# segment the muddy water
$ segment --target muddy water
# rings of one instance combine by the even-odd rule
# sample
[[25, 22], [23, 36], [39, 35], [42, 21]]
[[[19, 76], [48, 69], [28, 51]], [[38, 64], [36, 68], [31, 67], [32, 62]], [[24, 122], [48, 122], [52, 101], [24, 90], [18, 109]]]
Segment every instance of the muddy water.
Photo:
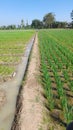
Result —
[[5, 96], [6, 100], [4, 104], [0, 109], [0, 130], [11, 130], [11, 128], [13, 121], [15, 113], [16, 105], [17, 96], [19, 91], [19, 89], [22, 83], [22, 80], [24, 76], [26, 69], [28, 61], [28, 59], [32, 46], [34, 42], [34, 38], [33, 38], [28, 45], [25, 52], [24, 57], [22, 57], [22, 61], [18, 67], [16, 72], [16, 76], [12, 79], [13, 80], [6, 83], [0, 85], [0, 89], [3, 90], [4, 90], [5, 94]]

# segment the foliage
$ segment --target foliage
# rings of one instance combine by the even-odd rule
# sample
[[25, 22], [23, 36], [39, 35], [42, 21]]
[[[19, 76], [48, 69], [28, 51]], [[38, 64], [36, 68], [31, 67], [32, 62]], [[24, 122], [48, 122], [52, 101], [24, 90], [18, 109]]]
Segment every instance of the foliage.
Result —
[[52, 24], [55, 20], [55, 15], [53, 13], [49, 13], [47, 14], [43, 17], [43, 21], [46, 28], [51, 28], [52, 26]]
[[31, 27], [37, 29], [41, 29], [43, 27], [43, 23], [39, 20], [38, 19], [34, 19], [32, 22]]
[[22, 18], [21, 23], [21, 27], [23, 30], [25, 26], [24, 21]]
[[[72, 34], [73, 36], [73, 30], [67, 30], [69, 31], [63, 30], [48, 30], [50, 31], [44, 30], [46, 31], [40, 31], [39, 34], [39, 45], [40, 51], [41, 67], [40, 66], [41, 72], [41, 76], [42, 84], [44, 88], [48, 103], [48, 108], [49, 106], [50, 110], [54, 109], [58, 109], [59, 108], [60, 110], [61, 116], [62, 114], [61, 120], [62, 120], [67, 123], [73, 120], [73, 106], [72, 108], [73, 104], [71, 103], [71, 99], [68, 95], [68, 90], [69, 90], [71, 94], [73, 91], [73, 50], [73, 45], [72, 38], [73, 40]], [[58, 101], [57, 103], [57, 99], [54, 97], [56, 96], [58, 97]], [[55, 93], [53, 89], [53, 87], [55, 89]], [[54, 81], [54, 86], [53, 84]], [[58, 107], [56, 107], [57, 105]]]
[[54, 23], [53, 21], [52, 28], [66, 28], [68, 24], [66, 23], [68, 22], [63, 22], [55, 21]]
[[73, 9], [71, 13], [72, 25], [72, 29], [73, 27]]
[[73, 11], [72, 9], [71, 16], [72, 22], [73, 20]]

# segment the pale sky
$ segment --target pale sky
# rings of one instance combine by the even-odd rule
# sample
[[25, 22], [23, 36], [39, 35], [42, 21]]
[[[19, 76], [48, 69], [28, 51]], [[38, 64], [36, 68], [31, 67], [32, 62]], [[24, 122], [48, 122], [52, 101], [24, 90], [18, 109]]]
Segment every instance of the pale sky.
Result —
[[73, 9], [73, 0], [0, 0], [0, 26], [3, 25], [16, 24], [16, 25], [20, 24], [21, 20], [21, 19], [25, 19], [24, 20], [26, 24], [27, 19], [30, 24], [33, 19], [38, 19], [42, 20], [44, 15], [50, 12], [53, 12], [55, 15], [56, 20], [59, 21], [67, 21], [67, 22], [71, 21], [70, 14]]

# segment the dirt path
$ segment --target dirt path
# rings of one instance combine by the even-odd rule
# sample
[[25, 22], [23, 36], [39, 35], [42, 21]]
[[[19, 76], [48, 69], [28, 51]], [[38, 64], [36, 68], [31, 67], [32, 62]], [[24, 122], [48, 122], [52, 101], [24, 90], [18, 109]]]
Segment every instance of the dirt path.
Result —
[[42, 103], [43, 105], [42, 101], [41, 94], [40, 90], [41, 92], [41, 87], [38, 82], [38, 77], [39, 79], [38, 75], [39, 65], [39, 61], [38, 46], [38, 39], [36, 34], [36, 37], [35, 42], [33, 47], [31, 56], [30, 61], [28, 68], [27, 75], [25, 82], [25, 85], [23, 86], [22, 95], [23, 99], [22, 106], [22, 110], [20, 116], [20, 129], [23, 130], [39, 130], [40, 128], [41, 123], [42, 119]]

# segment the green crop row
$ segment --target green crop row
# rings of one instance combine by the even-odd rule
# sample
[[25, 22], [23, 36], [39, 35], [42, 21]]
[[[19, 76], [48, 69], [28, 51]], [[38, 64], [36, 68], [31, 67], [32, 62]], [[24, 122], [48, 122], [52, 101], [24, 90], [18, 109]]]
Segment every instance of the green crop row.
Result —
[[[56, 99], [54, 97], [54, 93], [52, 84], [54, 79], [55, 82], [54, 83], [56, 86], [55, 90], [56, 89], [57, 89], [56, 93], [58, 96], [59, 104], [63, 118], [66, 122], [66, 123], [70, 122], [73, 118], [72, 114], [73, 112], [73, 108], [70, 99], [67, 95], [67, 87], [72, 93], [73, 89], [73, 52], [71, 51], [73, 48], [70, 50], [68, 49], [68, 45], [70, 44], [65, 45], [66, 44], [65, 42], [66, 40], [64, 41], [64, 46], [63, 43], [61, 44], [62, 41], [60, 39], [60, 43], [59, 40], [61, 37], [62, 39], [62, 33], [60, 38], [60, 33], [58, 32], [59, 39], [58, 40], [56, 35], [56, 37], [53, 36], [56, 34], [54, 34], [56, 30], [49, 30], [51, 31], [40, 31], [38, 35], [39, 37], [39, 43], [40, 53], [41, 65], [40, 70], [41, 68], [41, 75], [42, 83], [44, 87], [46, 97], [47, 97], [50, 108], [50, 110], [55, 109], [53, 108], [57, 109], [55, 103], [57, 103]], [[52, 80], [51, 73], [53, 74], [53, 78]], [[54, 32], [53, 35], [51, 35], [52, 33], [52, 31]], [[65, 38], [66, 39], [66, 35]]]
[[49, 30], [48, 33], [49, 31], [49, 36], [53, 39], [55, 39], [53, 40], [59, 43], [67, 48], [72, 51], [73, 51], [73, 30], [69, 30], [61, 29], [59, 30], [55, 29], [53, 30]]

